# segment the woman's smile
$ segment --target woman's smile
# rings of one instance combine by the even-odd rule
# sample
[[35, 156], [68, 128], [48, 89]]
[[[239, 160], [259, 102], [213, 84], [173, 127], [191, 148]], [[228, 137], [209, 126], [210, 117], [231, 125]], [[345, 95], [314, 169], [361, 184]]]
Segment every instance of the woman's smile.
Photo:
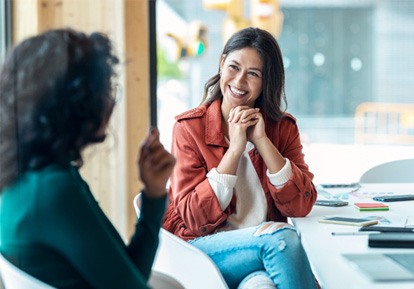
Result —
[[228, 85], [230, 86], [228, 86], [231, 92], [237, 97], [244, 97], [242, 96], [246, 95], [247, 92], [244, 90], [239, 89], [235, 87]]

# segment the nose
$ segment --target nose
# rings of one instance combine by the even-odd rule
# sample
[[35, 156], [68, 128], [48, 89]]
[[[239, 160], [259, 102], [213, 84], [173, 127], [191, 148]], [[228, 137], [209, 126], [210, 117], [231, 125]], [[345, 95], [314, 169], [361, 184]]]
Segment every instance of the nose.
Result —
[[247, 73], [243, 71], [239, 71], [236, 76], [235, 79], [235, 80], [237, 84], [242, 83], [244, 83], [246, 80]]

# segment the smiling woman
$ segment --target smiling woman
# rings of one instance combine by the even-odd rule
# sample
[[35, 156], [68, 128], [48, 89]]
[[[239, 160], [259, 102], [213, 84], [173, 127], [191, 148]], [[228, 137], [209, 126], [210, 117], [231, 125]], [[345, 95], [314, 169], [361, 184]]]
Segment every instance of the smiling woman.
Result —
[[284, 71], [281, 51], [277, 42], [270, 33], [262, 29], [250, 27], [237, 32], [229, 39], [221, 53], [218, 72], [206, 82], [204, 99], [200, 106], [177, 116], [173, 132], [172, 153], [176, 156], [177, 165], [172, 174], [169, 196], [170, 202], [165, 218], [164, 227], [209, 255], [217, 265], [230, 288], [245, 288], [252, 278], [259, 275], [267, 280], [268, 288], [317, 288], [307, 257], [295, 229], [286, 223], [288, 216], [307, 216], [316, 200], [316, 191], [312, 182], [313, 176], [304, 160], [297, 126], [294, 117], [284, 111], [282, 102], [286, 102], [284, 92]]

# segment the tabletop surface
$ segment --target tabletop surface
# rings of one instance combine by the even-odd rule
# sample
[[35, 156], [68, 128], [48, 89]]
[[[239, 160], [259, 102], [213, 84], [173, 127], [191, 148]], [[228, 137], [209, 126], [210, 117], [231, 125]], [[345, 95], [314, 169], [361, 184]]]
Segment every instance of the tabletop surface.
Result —
[[363, 185], [356, 191], [349, 193], [352, 189], [328, 189], [332, 194], [348, 201], [350, 205], [343, 207], [333, 207], [315, 206], [309, 215], [304, 218], [291, 218], [292, 223], [297, 227], [301, 235], [302, 242], [310, 260], [315, 274], [323, 289], [392, 289], [414, 289], [414, 281], [404, 282], [374, 282], [356, 269], [341, 255], [345, 253], [359, 253], [408, 252], [414, 253], [414, 249], [402, 249], [372, 248], [368, 247], [368, 235], [350, 235], [334, 236], [331, 232], [358, 232], [359, 226], [320, 223], [317, 221], [325, 216], [376, 217], [382, 225], [407, 226], [414, 227], [414, 201], [390, 202], [385, 203], [390, 207], [389, 211], [375, 211], [361, 212], [352, 205], [356, 202], [373, 202], [372, 197], [380, 195], [414, 194], [414, 183], [408, 184], [369, 184]]

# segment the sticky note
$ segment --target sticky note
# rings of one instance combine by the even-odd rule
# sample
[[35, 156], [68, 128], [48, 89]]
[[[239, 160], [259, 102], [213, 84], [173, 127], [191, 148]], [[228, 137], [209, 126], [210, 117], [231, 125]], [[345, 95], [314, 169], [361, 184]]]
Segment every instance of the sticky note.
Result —
[[385, 211], [389, 210], [389, 206], [385, 204], [381, 203], [354, 203], [354, 206], [361, 211], [377, 211], [375, 210]]

